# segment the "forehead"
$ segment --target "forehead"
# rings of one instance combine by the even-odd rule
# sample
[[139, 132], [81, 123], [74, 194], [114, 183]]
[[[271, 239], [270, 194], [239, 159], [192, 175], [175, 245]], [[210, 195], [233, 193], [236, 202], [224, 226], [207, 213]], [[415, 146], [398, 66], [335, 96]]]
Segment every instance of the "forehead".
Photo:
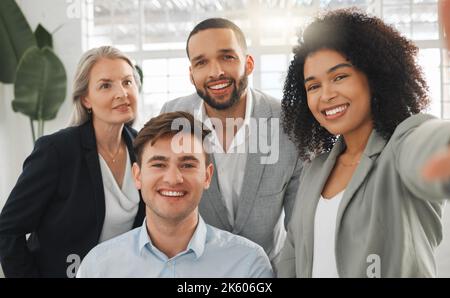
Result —
[[191, 58], [196, 56], [201, 55], [213, 54], [221, 50], [226, 49], [232, 49], [237, 52], [241, 53], [242, 49], [235, 34], [233, 30], [228, 28], [214, 28], [200, 31], [195, 34], [191, 36], [188, 46], [189, 54]]
[[102, 58], [96, 62], [93, 66], [90, 73], [90, 77], [103, 77], [107, 78], [113, 75], [125, 76], [133, 74], [132, 68], [125, 60], [121, 59], [116, 59]]
[[152, 146], [151, 142], [147, 142], [144, 149], [143, 154], [144, 159], [150, 158], [154, 155], [163, 156], [175, 160], [183, 156], [188, 155], [192, 155], [196, 157], [201, 161], [204, 160], [204, 150], [201, 142], [198, 138], [193, 135], [189, 133], [179, 133], [172, 136], [166, 136], [159, 138]]
[[305, 78], [311, 76], [316, 76], [322, 74], [326, 74], [329, 69], [339, 64], [343, 63], [347, 63], [349, 62], [343, 55], [336, 51], [327, 49], [323, 49], [312, 53], [308, 55], [305, 61], [304, 68], [304, 74]]

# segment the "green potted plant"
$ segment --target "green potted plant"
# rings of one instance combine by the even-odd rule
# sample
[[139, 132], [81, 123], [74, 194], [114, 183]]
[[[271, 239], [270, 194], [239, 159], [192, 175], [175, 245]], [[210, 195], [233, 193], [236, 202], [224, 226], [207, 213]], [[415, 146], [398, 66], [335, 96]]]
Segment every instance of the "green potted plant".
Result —
[[0, 7], [0, 50], [0, 81], [7, 83], [14, 83], [14, 99], [11, 106], [15, 112], [19, 112], [29, 117], [32, 132], [33, 142], [44, 133], [44, 122], [55, 118], [60, 107], [65, 100], [67, 80], [65, 70], [62, 63], [52, 50], [53, 44], [51, 35], [43, 26], [39, 25], [33, 34], [29, 25], [20, 9], [14, 0], [0, 0]]

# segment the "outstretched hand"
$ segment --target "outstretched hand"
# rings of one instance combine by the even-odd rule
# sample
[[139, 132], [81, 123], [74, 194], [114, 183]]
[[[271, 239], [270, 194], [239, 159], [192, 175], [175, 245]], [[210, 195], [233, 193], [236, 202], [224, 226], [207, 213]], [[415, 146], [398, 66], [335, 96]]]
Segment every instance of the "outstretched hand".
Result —
[[[422, 170], [422, 174], [425, 179], [429, 181], [446, 181], [450, 180], [450, 146], [448, 149], [435, 155], [427, 161]], [[450, 0], [439, 0], [439, 9], [440, 21], [444, 32], [446, 36], [446, 45], [448, 50], [450, 51]]]
[[422, 170], [422, 174], [424, 178], [428, 181], [446, 181], [450, 180], [450, 146], [445, 150], [436, 154], [427, 161], [424, 166]]
[[446, 42], [447, 48], [450, 52], [450, 0], [440, 0], [439, 7], [440, 20], [444, 31], [446, 34]]

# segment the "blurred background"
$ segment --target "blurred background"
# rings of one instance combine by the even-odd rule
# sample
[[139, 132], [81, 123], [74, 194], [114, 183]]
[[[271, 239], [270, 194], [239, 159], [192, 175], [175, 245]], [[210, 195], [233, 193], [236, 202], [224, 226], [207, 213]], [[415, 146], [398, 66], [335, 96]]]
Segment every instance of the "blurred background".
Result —
[[[281, 99], [283, 84], [287, 68], [292, 57], [292, 47], [296, 44], [298, 32], [321, 11], [347, 7], [358, 7], [367, 12], [378, 16], [395, 27], [406, 36], [414, 41], [420, 49], [418, 60], [423, 69], [429, 85], [432, 102], [428, 112], [440, 118], [450, 119], [450, 56], [443, 46], [443, 34], [438, 25], [437, 0], [166, 0], [15, 0], [33, 32], [40, 23], [52, 36], [52, 48], [64, 66], [67, 78], [66, 94], [54, 120], [46, 121], [44, 134], [49, 134], [67, 126], [72, 107], [70, 96], [72, 89], [71, 84], [77, 63], [82, 53], [90, 48], [105, 45], [113, 45], [128, 53], [143, 70], [143, 87], [139, 104], [139, 116], [136, 126], [137, 130], [151, 117], [157, 114], [166, 101], [195, 91], [189, 80], [188, 71], [189, 63], [185, 51], [187, 35], [197, 22], [210, 17], [222, 17], [230, 19], [239, 25], [246, 35], [250, 53], [254, 56], [256, 68], [249, 81], [251, 86]], [[23, 114], [14, 112], [10, 104], [15, 96], [13, 83], [0, 83], [0, 210], [4, 204], [21, 171], [22, 164], [33, 148], [32, 134], [28, 117]], [[439, 276], [450, 277], [450, 216], [449, 206], [444, 216], [444, 240], [437, 252]]]

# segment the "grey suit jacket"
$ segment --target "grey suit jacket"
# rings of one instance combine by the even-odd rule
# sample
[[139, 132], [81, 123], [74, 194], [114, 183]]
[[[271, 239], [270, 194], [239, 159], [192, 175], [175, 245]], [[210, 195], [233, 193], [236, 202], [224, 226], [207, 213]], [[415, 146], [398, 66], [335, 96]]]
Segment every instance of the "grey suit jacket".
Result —
[[[279, 148], [274, 147], [268, 155], [261, 152], [253, 153], [248, 153], [245, 173], [234, 226], [231, 226], [227, 216], [227, 210], [223, 201], [218, 182], [219, 173], [215, 172], [209, 189], [204, 192], [199, 206], [199, 210], [206, 223], [221, 229], [246, 237], [262, 246], [271, 260], [278, 256], [285, 239], [285, 226], [290, 218], [293, 205], [298, 188], [302, 164], [298, 157], [295, 146], [282, 131], [279, 120], [276, 129], [279, 133]], [[256, 118], [259, 124], [267, 124], [267, 133], [271, 133], [272, 118], [280, 118], [280, 102], [256, 90], [251, 90], [254, 104], [252, 118]], [[172, 100], [164, 105], [161, 112], [182, 111], [193, 113], [198, 109], [202, 100], [196, 93], [189, 96]], [[273, 164], [261, 164], [261, 158], [273, 153], [273, 150], [279, 150], [278, 161]], [[258, 125], [258, 130], [263, 132], [266, 125]]]
[[[421, 178], [420, 171], [426, 160], [434, 153], [448, 146], [450, 139], [450, 122], [434, 119], [430, 115], [420, 114], [406, 119], [398, 126], [388, 142], [377, 133], [373, 131], [357, 168], [345, 191], [338, 210], [336, 226], [335, 249], [337, 268], [340, 277], [431, 277], [437, 275], [433, 252], [442, 239], [442, 229], [441, 220], [444, 198], [450, 196], [448, 184], [440, 183], [427, 183]], [[301, 185], [288, 230], [288, 235], [277, 268], [279, 277], [311, 277], [313, 261], [315, 210], [323, 188], [339, 154], [344, 150], [345, 145], [341, 137], [330, 152], [319, 156], [310, 162], [305, 164], [301, 179]]]

